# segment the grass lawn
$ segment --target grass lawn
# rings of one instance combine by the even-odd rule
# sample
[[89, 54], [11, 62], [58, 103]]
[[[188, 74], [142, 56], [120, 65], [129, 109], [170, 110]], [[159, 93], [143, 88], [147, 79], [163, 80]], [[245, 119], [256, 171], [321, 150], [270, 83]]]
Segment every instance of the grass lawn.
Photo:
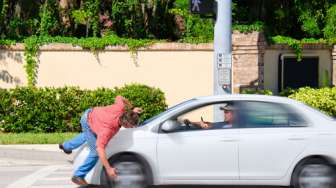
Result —
[[73, 137], [79, 133], [0, 133], [0, 144], [57, 144], [62, 142]]

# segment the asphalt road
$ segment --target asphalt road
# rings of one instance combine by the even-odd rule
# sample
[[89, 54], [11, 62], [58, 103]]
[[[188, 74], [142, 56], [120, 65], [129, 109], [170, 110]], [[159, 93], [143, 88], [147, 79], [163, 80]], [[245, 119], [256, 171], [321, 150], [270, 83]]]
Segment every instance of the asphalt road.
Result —
[[[62, 158], [63, 154], [59, 156], [57, 152], [27, 150], [3, 149], [3, 147], [0, 151], [0, 187], [3, 188], [80, 188], [73, 184], [70, 179], [72, 175], [72, 166], [67, 160], [67, 158]], [[154, 188], [199, 188], [203, 187], [210, 188], [243, 188], [238, 186], [162, 186]], [[93, 188], [98, 186], [91, 186], [87, 188]], [[261, 186], [256, 186], [253, 188], [261, 188]]]
[[[58, 165], [53, 164], [47, 165], [37, 165], [19, 164], [3, 165], [2, 166], [0, 162], [0, 187], [5, 188], [80, 188], [72, 183], [70, 180], [71, 174], [71, 164], [66, 165], [62, 164]], [[161, 186], [156, 188], [197, 188], [201, 186]], [[208, 188], [237, 188], [237, 186], [202, 186]], [[99, 186], [91, 186], [87, 188], [99, 188]], [[260, 188], [260, 186], [257, 186], [253, 188]]]

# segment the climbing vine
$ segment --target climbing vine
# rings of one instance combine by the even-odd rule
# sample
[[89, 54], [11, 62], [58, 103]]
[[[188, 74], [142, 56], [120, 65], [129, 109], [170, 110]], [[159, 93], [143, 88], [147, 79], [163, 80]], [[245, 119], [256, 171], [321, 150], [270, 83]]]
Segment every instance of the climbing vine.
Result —
[[0, 14], [0, 24], [3, 24], [3, 20], [4, 21], [7, 14], [7, 12], [9, 5], [9, 0], [3, 0], [2, 4], [2, 8]]
[[36, 84], [38, 60], [37, 56], [39, 47], [45, 44], [54, 43], [64, 43], [71, 44], [74, 46], [80, 46], [85, 49], [88, 49], [96, 53], [96, 50], [103, 49], [107, 46], [111, 45], [112, 46], [119, 45], [128, 47], [131, 53], [132, 57], [136, 54], [137, 49], [141, 47], [147, 46], [156, 42], [155, 40], [143, 39], [132, 39], [120, 38], [114, 35], [110, 35], [112, 36], [107, 36], [100, 38], [95, 37], [85, 38], [80, 39], [71, 37], [60, 37], [38, 36], [33, 36], [28, 38], [24, 40], [25, 49], [24, 54], [26, 63], [25, 68], [27, 74], [28, 82], [28, 86], [32, 87]]
[[298, 59], [299, 63], [302, 59], [302, 46], [305, 44], [312, 44], [321, 43], [328, 44], [332, 44], [336, 42], [335, 38], [325, 39], [320, 39], [308, 38], [310, 39], [305, 38], [300, 40], [294, 39], [290, 37], [278, 36], [274, 36], [276, 37], [272, 37], [270, 42], [273, 43], [282, 44], [286, 44], [290, 46], [294, 51], [297, 57], [297, 61]]

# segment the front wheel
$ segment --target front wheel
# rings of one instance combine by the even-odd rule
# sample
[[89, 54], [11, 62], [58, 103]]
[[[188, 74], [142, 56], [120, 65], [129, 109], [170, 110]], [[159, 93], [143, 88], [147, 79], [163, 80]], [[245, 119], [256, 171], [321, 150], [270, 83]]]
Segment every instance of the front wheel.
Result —
[[104, 168], [102, 172], [101, 179], [102, 185], [103, 185], [107, 188], [145, 188], [148, 186], [149, 182], [150, 175], [144, 165], [135, 158], [136, 157], [130, 156], [121, 156], [117, 158], [117, 159], [109, 161], [111, 165], [112, 166], [117, 169], [117, 173], [118, 177], [116, 179], [110, 178], [108, 176]]
[[335, 169], [329, 164], [325, 161], [320, 159], [311, 159], [309, 160], [303, 164], [299, 165], [296, 169], [293, 174], [292, 181], [292, 187], [295, 188], [336, 188], [335, 173]]

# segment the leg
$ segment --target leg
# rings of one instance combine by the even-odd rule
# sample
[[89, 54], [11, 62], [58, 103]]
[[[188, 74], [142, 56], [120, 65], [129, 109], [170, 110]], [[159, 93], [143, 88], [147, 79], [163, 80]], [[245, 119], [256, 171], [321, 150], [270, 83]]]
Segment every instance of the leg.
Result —
[[75, 171], [74, 176], [79, 177], [84, 179], [87, 174], [96, 164], [98, 160], [98, 155], [93, 152], [90, 151], [89, 155], [88, 156], [82, 165]]
[[90, 110], [91, 109], [87, 110], [86, 110], [81, 117], [81, 119], [80, 121], [83, 132], [78, 135], [74, 138], [70, 140], [63, 143], [62, 146], [64, 149], [65, 150], [70, 152], [71, 151], [79, 147], [83, 144], [84, 144], [86, 140], [84, 135], [84, 131], [83, 124], [87, 124], [87, 116]]
[[86, 140], [90, 150], [90, 152], [87, 158], [84, 162], [75, 172], [74, 176], [84, 178], [89, 171], [93, 168], [98, 160], [98, 155], [96, 149], [96, 137], [92, 131], [89, 127], [88, 123], [87, 122], [85, 118], [82, 122], [81, 120], [83, 130], [83, 134], [85, 139]]
[[85, 139], [84, 133], [81, 133], [79, 134], [74, 138], [63, 143], [63, 146], [65, 150], [69, 150], [70, 151], [75, 149], [79, 147], [83, 144], [84, 144], [86, 140]]

